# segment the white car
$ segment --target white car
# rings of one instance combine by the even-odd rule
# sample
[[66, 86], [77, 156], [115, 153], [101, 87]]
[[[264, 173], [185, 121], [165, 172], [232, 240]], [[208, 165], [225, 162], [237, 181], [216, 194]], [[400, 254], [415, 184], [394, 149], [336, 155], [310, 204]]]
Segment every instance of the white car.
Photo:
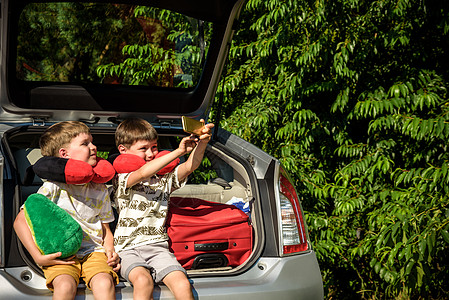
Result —
[[[20, 207], [31, 193], [35, 193], [43, 181], [28, 169], [41, 157], [38, 141], [41, 134], [49, 125], [65, 120], [81, 120], [90, 126], [95, 145], [103, 156], [114, 152], [114, 130], [121, 120], [131, 116], [145, 118], [157, 129], [160, 138], [159, 147], [172, 150], [183, 135], [181, 116], [207, 120], [229, 49], [228, 49], [244, 0], [159, 0], [145, 1], [123, 0], [111, 3], [103, 0], [96, 2], [59, 2], [35, 0], [1, 0], [0, 117], [0, 299], [51, 299], [52, 294], [46, 287], [42, 273], [15, 235], [12, 225]], [[240, 266], [230, 266], [211, 263], [187, 270], [197, 299], [323, 299], [323, 284], [317, 259], [309, 239], [299, 197], [279, 161], [253, 145], [220, 128], [218, 120], [212, 120], [216, 125], [213, 137], [206, 151], [208, 161], [185, 186], [174, 194], [179, 197], [192, 197], [224, 203], [237, 199], [250, 204], [250, 217], [253, 236], [251, 254]], [[132, 299], [132, 286], [123, 279], [116, 288], [117, 299]], [[172, 299], [173, 295], [165, 285], [157, 285], [154, 294], [154, 299]], [[76, 299], [93, 299], [92, 293], [81, 282]]]

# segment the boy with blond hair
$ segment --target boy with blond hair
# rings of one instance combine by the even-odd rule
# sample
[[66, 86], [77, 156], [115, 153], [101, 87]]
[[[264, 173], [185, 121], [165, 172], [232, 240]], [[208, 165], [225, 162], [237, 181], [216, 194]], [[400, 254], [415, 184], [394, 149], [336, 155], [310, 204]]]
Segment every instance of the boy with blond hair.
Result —
[[[79, 279], [83, 278], [88, 288], [92, 290], [95, 299], [115, 299], [115, 286], [119, 281], [118, 277], [114, 270], [119, 270], [119, 259], [114, 249], [113, 236], [108, 224], [114, 220], [109, 194], [107, 188], [104, 184], [90, 182], [85, 184], [71, 184], [48, 181], [43, 184], [38, 193], [42, 194], [66, 211], [80, 224], [83, 231], [83, 240], [80, 248], [74, 257], [66, 259], [59, 259], [61, 252], [45, 255], [41, 253], [34, 240], [26, 221], [23, 209], [18, 214], [14, 223], [14, 228], [19, 238], [34, 260], [43, 270], [47, 286], [53, 292], [53, 299], [75, 299]], [[89, 128], [83, 123], [75, 121], [68, 121], [55, 124], [49, 127], [40, 138], [40, 146], [43, 156], [52, 156], [83, 161], [93, 167], [97, 164], [97, 148], [93, 143]]]
[[[165, 227], [165, 220], [168, 209], [168, 201], [171, 193], [185, 184], [188, 176], [200, 165], [207, 145], [211, 137], [211, 130], [214, 124], [206, 124], [202, 130], [202, 134], [197, 137], [192, 135], [182, 139], [177, 149], [161, 157], [155, 158], [158, 153], [156, 130], [145, 120], [134, 118], [123, 121], [116, 130], [116, 144], [120, 154], [133, 154], [143, 159], [146, 163], [136, 171], [116, 175], [113, 184], [115, 192], [115, 199], [119, 212], [119, 219], [114, 235], [115, 247], [121, 258], [121, 275], [134, 285], [133, 300], [144, 299], [153, 299], [154, 283], [163, 282], [172, 292], [176, 299], [193, 299], [192, 289], [185, 271], [170, 251], [168, 245], [168, 238]], [[188, 159], [170, 172], [162, 176], [156, 175], [160, 170], [173, 161], [190, 152]]]

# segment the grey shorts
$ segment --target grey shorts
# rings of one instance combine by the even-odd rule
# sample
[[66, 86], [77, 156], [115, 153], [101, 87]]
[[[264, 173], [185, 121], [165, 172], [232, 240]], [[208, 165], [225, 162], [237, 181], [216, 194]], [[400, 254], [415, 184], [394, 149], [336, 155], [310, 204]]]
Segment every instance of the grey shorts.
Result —
[[129, 276], [130, 271], [136, 267], [144, 267], [149, 270], [155, 283], [161, 282], [165, 276], [174, 271], [181, 271], [186, 274], [185, 270], [179, 263], [173, 253], [170, 252], [168, 246], [168, 242], [164, 241], [141, 246], [133, 249], [121, 251], [119, 255], [121, 259], [121, 264], [120, 275], [124, 278], [129, 281], [128, 274]]

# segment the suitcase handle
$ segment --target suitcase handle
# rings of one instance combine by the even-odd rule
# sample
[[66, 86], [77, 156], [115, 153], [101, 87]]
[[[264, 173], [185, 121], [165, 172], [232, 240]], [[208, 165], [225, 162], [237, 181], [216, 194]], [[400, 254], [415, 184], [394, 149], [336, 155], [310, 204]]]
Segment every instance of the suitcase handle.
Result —
[[229, 243], [227, 242], [222, 242], [220, 243], [209, 243], [195, 244], [194, 246], [194, 250], [197, 251], [218, 251], [227, 250], [229, 247]]
[[227, 257], [223, 254], [219, 253], [214, 253], [210, 254], [201, 254], [197, 256], [194, 260], [192, 265], [192, 269], [196, 269], [213, 268], [225, 267], [228, 265], [228, 261]]

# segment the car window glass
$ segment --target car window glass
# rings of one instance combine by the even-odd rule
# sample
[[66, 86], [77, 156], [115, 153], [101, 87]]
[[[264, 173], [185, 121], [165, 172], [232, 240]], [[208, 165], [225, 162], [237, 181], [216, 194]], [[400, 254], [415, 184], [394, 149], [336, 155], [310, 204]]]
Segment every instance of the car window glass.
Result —
[[194, 88], [198, 83], [208, 48], [211, 34], [211, 24], [174, 12], [152, 7], [119, 4], [70, 2], [52, 2], [50, 3], [32, 3], [25, 6], [20, 15], [17, 42], [16, 79], [24, 81], [111, 84], [149, 86], [167, 88]]

